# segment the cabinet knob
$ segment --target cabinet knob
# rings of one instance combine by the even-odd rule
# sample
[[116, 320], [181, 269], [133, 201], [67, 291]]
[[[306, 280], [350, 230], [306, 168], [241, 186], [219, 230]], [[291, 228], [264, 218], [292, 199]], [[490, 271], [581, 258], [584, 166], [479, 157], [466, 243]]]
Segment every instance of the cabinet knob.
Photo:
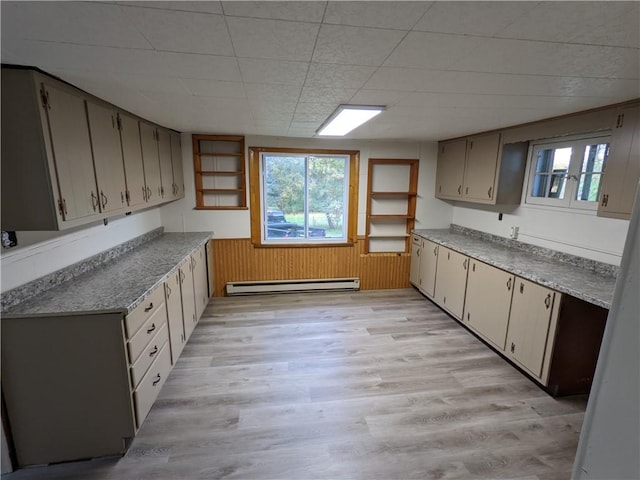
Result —
[[157, 374], [152, 384], [153, 386], [157, 385], [160, 381], [161, 379], [161, 375], [159, 374]]
[[522, 283], [520, 283], [520, 289], [519, 289], [521, 294], [523, 293], [524, 289], [524, 284]]
[[511, 290], [512, 280], [511, 276], [508, 280], [506, 285], [509, 292]]

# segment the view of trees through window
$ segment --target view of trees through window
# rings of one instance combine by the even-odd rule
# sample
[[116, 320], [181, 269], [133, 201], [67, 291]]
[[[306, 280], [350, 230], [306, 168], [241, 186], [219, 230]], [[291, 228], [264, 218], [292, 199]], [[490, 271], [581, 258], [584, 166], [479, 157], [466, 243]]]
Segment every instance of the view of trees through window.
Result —
[[325, 238], [338, 239], [346, 239], [345, 222], [349, 158], [345, 156], [322, 156], [279, 154], [262, 154], [263, 182], [263, 202], [265, 226], [264, 235], [266, 239], [281, 239], [288, 238], [295, 239], [320, 240]]

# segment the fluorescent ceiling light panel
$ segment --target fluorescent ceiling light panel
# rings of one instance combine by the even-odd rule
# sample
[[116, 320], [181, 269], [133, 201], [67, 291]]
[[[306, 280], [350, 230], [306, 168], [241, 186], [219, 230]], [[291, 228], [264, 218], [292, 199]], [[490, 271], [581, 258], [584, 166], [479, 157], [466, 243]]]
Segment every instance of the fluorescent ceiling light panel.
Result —
[[381, 106], [360, 106], [340, 105], [338, 108], [321, 127], [317, 132], [317, 136], [344, 136], [353, 130], [376, 116], [385, 109]]

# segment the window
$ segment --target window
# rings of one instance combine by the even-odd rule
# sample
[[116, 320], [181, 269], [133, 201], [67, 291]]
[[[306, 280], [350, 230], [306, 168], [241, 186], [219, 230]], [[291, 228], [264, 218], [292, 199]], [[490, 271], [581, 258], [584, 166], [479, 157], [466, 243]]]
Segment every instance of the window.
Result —
[[255, 245], [284, 245], [342, 244], [355, 242], [357, 202], [358, 153], [350, 151], [324, 150], [305, 151], [298, 149], [275, 149], [250, 147], [251, 201], [252, 239]]
[[532, 145], [530, 162], [529, 179], [526, 200], [527, 204], [545, 205], [587, 210], [596, 210], [598, 203], [602, 178], [608, 153], [610, 136], [597, 136], [587, 137], [581, 136], [559, 141], [539, 142]]

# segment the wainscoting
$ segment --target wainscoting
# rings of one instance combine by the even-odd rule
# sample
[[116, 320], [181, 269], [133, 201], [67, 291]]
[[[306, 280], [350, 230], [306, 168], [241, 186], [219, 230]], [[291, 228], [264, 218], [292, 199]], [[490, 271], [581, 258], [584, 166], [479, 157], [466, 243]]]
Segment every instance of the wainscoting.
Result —
[[290, 280], [296, 279], [360, 277], [362, 290], [409, 288], [410, 254], [386, 253], [364, 254], [364, 238], [359, 238], [353, 246], [301, 247], [254, 247], [249, 239], [214, 239], [213, 245], [214, 297], [224, 296], [226, 283], [232, 281]]

